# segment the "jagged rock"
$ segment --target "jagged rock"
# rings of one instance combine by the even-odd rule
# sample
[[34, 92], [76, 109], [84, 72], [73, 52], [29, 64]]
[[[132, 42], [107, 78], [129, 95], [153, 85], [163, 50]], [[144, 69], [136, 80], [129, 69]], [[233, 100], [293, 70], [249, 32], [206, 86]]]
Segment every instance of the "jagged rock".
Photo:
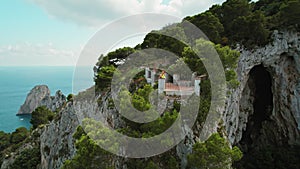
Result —
[[188, 164], [187, 158], [188, 154], [192, 153], [192, 149], [194, 144], [195, 144], [194, 134], [192, 129], [185, 125], [182, 129], [187, 133], [186, 139], [178, 144], [176, 147], [176, 153], [180, 160], [181, 168], [181, 169], [185, 169], [187, 166], [187, 162]]
[[42, 129], [43, 131], [40, 138], [41, 146], [41, 169], [58, 169], [62, 167], [65, 160], [70, 159], [74, 156], [76, 152], [75, 145], [75, 140], [73, 139], [73, 135], [76, 129], [81, 122], [84, 118], [92, 118], [99, 121], [108, 126], [113, 128], [117, 128], [123, 125], [124, 123], [121, 119], [116, 110], [110, 106], [109, 100], [111, 96], [109, 92], [99, 97], [101, 104], [99, 106], [96, 98], [94, 94], [94, 89], [92, 88], [75, 96], [75, 99], [73, 103], [69, 102], [66, 107], [61, 110], [58, 115], [56, 119]]
[[33, 111], [40, 105], [42, 100], [47, 97], [50, 97], [50, 91], [48, 87], [44, 85], [38, 85], [40, 86], [35, 86], [28, 94], [24, 104], [21, 106], [17, 114], [19, 115], [24, 114], [29, 114]]
[[58, 169], [62, 167], [65, 160], [70, 159], [73, 157], [76, 151], [75, 146], [75, 141], [73, 138], [73, 134], [76, 130], [79, 123], [73, 107], [71, 103], [68, 103], [66, 107], [59, 113], [57, 118], [49, 124], [42, 128], [42, 133], [40, 137], [41, 164], [41, 169]]
[[85, 91], [80, 93], [76, 96], [75, 97], [73, 106], [79, 121], [80, 121], [81, 123], [84, 118], [91, 118], [101, 122], [105, 125], [112, 128], [119, 128], [123, 126], [124, 126], [124, 121], [122, 120], [120, 115], [114, 105], [112, 98], [111, 92], [106, 92], [99, 96], [95, 93], [95, 88], [93, 87]]
[[37, 85], [39, 86], [35, 86], [28, 94], [24, 103], [20, 108], [17, 114], [18, 115], [27, 114], [31, 114], [37, 107], [41, 106], [45, 106], [51, 110], [54, 111], [57, 109], [62, 107], [66, 102], [66, 96], [63, 95], [61, 91], [57, 91], [55, 95], [56, 96], [52, 96], [51, 97], [49, 88], [45, 85]]

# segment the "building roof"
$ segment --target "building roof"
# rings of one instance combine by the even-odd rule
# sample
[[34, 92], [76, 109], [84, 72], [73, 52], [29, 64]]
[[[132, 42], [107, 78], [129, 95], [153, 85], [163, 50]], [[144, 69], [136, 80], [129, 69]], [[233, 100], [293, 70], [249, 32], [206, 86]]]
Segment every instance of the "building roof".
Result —
[[185, 87], [176, 85], [172, 83], [166, 83], [165, 86], [165, 91], [193, 91], [194, 89], [194, 87]]

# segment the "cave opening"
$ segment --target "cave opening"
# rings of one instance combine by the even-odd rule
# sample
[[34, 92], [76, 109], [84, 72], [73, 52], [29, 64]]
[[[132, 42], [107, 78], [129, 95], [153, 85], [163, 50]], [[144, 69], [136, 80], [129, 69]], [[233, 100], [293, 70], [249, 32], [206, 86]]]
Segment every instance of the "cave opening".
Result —
[[265, 130], [263, 125], [267, 123], [272, 123], [270, 117], [272, 113], [273, 109], [272, 78], [270, 74], [267, 70], [263, 65], [259, 65], [252, 68], [249, 74], [249, 78], [244, 92], [243, 93], [243, 98], [246, 104], [239, 107], [243, 112], [247, 110], [249, 114], [248, 121], [246, 125], [246, 129], [243, 133], [241, 139], [237, 145], [243, 152], [243, 159], [239, 162], [235, 163], [235, 168], [256, 169], [260, 168], [258, 163], [262, 160], [259, 157], [263, 148], [267, 146], [266, 144], [272, 142], [272, 137], [265, 135], [263, 130]]
[[245, 150], [246, 149], [250, 149], [253, 144], [255, 145], [255, 142], [259, 140], [260, 135], [262, 127], [262, 123], [267, 120], [269, 120], [271, 114], [273, 109], [273, 102], [272, 83], [272, 79], [270, 74], [263, 65], [258, 65], [260, 66], [255, 66], [250, 72], [250, 76], [248, 82], [249, 87], [251, 91], [251, 94], [253, 98], [253, 113], [249, 117], [246, 129], [242, 136], [241, 143], [240, 141], [241, 146], [246, 146]]
[[[284, 83], [282, 80], [287, 80], [280, 76], [272, 77], [272, 69], [266, 68], [262, 64], [252, 68], [249, 73], [249, 78], [242, 93], [239, 107], [240, 111], [240, 119], [245, 125], [243, 129], [240, 141], [234, 144], [239, 147], [243, 153], [243, 158], [239, 161], [234, 163], [233, 167], [239, 169], [283, 169], [287, 168], [292, 169], [299, 169], [300, 163], [300, 144], [289, 144], [289, 139], [287, 133], [281, 128], [289, 126], [289, 121], [285, 121], [281, 113], [285, 113], [280, 108], [280, 100], [282, 96], [281, 93], [282, 91], [277, 88], [282, 85], [278, 83]], [[293, 60], [289, 60], [290, 63], [289, 70], [296, 69], [292, 66], [294, 62]], [[275, 78], [283, 78], [279, 81]], [[290, 79], [286, 81], [292, 80]]]

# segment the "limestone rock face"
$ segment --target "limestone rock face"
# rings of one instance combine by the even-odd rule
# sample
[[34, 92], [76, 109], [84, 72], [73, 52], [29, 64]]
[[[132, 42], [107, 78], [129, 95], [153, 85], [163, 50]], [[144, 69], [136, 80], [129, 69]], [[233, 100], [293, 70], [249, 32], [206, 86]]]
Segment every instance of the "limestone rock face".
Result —
[[40, 105], [42, 100], [47, 97], [50, 97], [50, 91], [48, 87], [44, 85], [39, 85], [41, 86], [35, 86], [29, 93], [26, 98], [25, 102], [20, 108], [18, 112], [19, 115], [24, 114], [29, 114], [33, 111]]
[[40, 137], [41, 164], [41, 169], [56, 169], [61, 168], [65, 160], [70, 159], [73, 157], [76, 151], [75, 148], [75, 141], [73, 138], [73, 133], [75, 132], [78, 125], [78, 121], [72, 103], [68, 103], [66, 107], [60, 112], [59, 111], [58, 117], [49, 124], [42, 128], [42, 133]]
[[75, 143], [73, 136], [78, 126], [84, 118], [92, 118], [99, 121], [108, 126], [114, 128], [120, 127], [123, 123], [115, 109], [109, 107], [110, 103], [109, 104], [110, 93], [106, 93], [106, 94], [100, 97], [101, 105], [98, 104], [92, 96], [93, 92], [92, 90], [83, 92], [76, 98], [73, 103], [69, 102], [59, 113], [57, 118], [47, 125], [42, 129], [42, 133], [40, 137], [41, 163], [41, 169], [58, 169], [62, 167], [65, 160], [70, 159], [74, 156], [76, 152]]
[[[290, 145], [299, 144], [300, 138], [300, 37], [299, 33], [287, 32], [281, 32], [275, 31], [273, 38], [273, 43], [264, 47], [252, 51], [241, 49], [241, 54], [237, 70], [240, 86], [232, 92], [231, 96], [227, 100], [227, 106], [223, 121], [224, 120], [229, 140], [233, 144], [239, 143], [248, 132], [248, 139], [253, 139], [257, 138], [259, 144], [266, 144], [279, 145], [288, 144]], [[262, 70], [251, 76], [251, 71], [258, 67], [265, 70], [270, 76], [270, 89], [259, 89], [267, 83], [268, 78], [256, 78], [264, 72]], [[271, 96], [267, 99], [262, 99], [267, 95]], [[256, 125], [253, 123], [258, 120], [260, 123]], [[267, 94], [267, 90], [271, 90], [271, 94]], [[271, 101], [267, 103], [269, 98]], [[259, 104], [257, 100], [261, 100]], [[261, 112], [257, 113], [258, 109]]]
[[66, 96], [63, 95], [61, 91], [57, 91], [55, 95], [56, 96], [52, 96], [51, 97], [49, 88], [45, 85], [37, 85], [39, 86], [35, 86], [28, 94], [24, 103], [20, 108], [17, 114], [18, 115], [27, 114], [31, 114], [37, 107], [41, 106], [45, 106], [51, 110], [54, 111], [59, 108], [63, 106], [66, 102]]

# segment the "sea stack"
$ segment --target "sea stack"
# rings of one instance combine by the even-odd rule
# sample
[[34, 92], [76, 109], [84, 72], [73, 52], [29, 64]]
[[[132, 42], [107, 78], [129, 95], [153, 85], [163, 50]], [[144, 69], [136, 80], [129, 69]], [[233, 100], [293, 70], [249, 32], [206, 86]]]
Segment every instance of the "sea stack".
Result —
[[55, 95], [56, 96], [51, 96], [50, 93], [48, 86], [44, 85], [37, 85], [39, 86], [35, 86], [28, 94], [24, 103], [20, 108], [17, 114], [17, 115], [21, 115], [30, 114], [38, 107], [41, 106], [45, 106], [51, 110], [54, 111], [59, 108], [64, 104], [66, 103], [66, 98], [62, 93], [61, 91], [57, 91]]

